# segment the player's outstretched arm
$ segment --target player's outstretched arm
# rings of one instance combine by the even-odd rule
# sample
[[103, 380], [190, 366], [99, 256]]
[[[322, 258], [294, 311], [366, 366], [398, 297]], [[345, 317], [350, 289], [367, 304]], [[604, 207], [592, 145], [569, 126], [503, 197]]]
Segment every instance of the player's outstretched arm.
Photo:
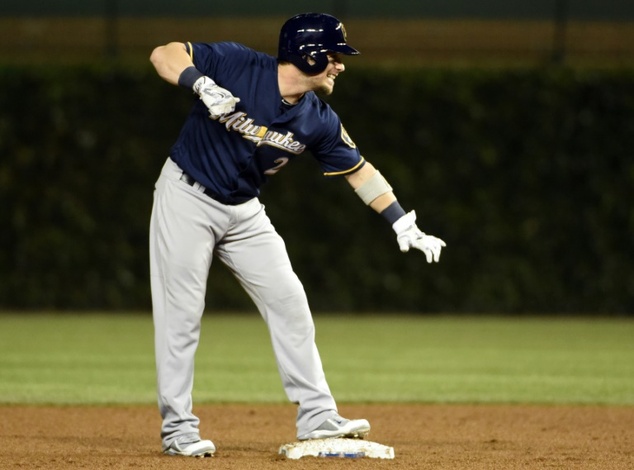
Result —
[[348, 182], [363, 201], [374, 210], [385, 218], [391, 225], [397, 236], [397, 242], [401, 251], [406, 253], [411, 248], [417, 249], [426, 254], [427, 263], [438, 262], [442, 248], [446, 246], [444, 241], [436, 237], [424, 233], [417, 227], [415, 210], [406, 214], [399, 204], [389, 184], [370, 162], [366, 162], [364, 166], [356, 172], [345, 176]]

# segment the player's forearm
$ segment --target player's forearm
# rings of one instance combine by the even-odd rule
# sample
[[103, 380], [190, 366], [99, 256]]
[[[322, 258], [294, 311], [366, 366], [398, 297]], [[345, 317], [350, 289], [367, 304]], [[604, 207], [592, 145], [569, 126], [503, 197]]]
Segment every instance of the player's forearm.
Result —
[[183, 70], [193, 65], [192, 61], [183, 43], [173, 42], [166, 45], [155, 48], [150, 56], [150, 60], [160, 77], [161, 77], [169, 83], [176, 85]]
[[369, 205], [373, 210], [380, 214], [381, 213], [397, 200], [393, 192], [388, 192], [378, 197], [372, 201]]
[[399, 217], [405, 214], [398, 204], [397, 199], [390, 186], [370, 162], [366, 162], [363, 167], [356, 172], [346, 176], [348, 182], [367, 205], [379, 214], [385, 215], [384, 211], [391, 207], [390, 214], [394, 217]]

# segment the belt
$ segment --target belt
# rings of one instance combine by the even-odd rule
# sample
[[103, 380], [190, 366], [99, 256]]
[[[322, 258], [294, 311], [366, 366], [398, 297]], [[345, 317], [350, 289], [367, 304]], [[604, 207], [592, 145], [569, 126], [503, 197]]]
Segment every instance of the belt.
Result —
[[183, 171], [180, 180], [193, 187], [197, 184], [202, 188], [204, 188], [204, 189], [203, 193], [209, 197], [213, 199], [218, 200], [217, 196], [216, 196], [208, 189], [199, 183], [192, 177], [190, 175]]
[[241, 199], [243, 198], [235, 198], [231, 197], [229, 198], [220, 196], [216, 194], [207, 188], [203, 185], [199, 183], [190, 175], [183, 171], [180, 180], [193, 187], [197, 184], [204, 189], [203, 192], [205, 195], [216, 201], [226, 205], [236, 205], [245, 202], [252, 198]]

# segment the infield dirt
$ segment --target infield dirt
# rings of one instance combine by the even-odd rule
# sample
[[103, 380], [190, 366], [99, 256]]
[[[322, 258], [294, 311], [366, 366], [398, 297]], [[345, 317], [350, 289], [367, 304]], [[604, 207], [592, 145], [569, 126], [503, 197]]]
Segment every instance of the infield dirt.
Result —
[[376, 469], [381, 468], [420, 469], [634, 469], [634, 407], [491, 405], [340, 405], [340, 412], [346, 417], [365, 417], [372, 423], [372, 432], [367, 439], [394, 447], [395, 460], [361, 459], [307, 458], [287, 460], [277, 454], [281, 444], [295, 441], [294, 426], [295, 408], [291, 405], [231, 405], [200, 405], [194, 410], [201, 419], [201, 435], [214, 441], [218, 449], [215, 457], [204, 459], [164, 456], [160, 451], [158, 410], [153, 406], [1, 406], [2, 424], [0, 428], [0, 469], [69, 469], [76, 468], [99, 469], [259, 469]]

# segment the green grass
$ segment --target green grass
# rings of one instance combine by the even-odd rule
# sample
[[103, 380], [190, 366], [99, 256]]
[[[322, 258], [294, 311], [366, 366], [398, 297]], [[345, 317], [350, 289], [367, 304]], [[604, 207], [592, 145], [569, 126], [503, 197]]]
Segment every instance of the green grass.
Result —
[[[332, 316], [316, 316], [318, 342], [329, 383], [339, 402], [402, 402], [612, 404], [634, 405], [634, 319], [461, 317], [443, 316], [426, 317], [404, 316]], [[155, 403], [152, 320], [150, 314], [24, 314], [0, 313], [0, 403], [50, 403], [54, 404]], [[205, 316], [196, 365], [195, 398], [196, 402], [285, 402], [265, 325], [258, 315], [219, 315], [210, 313]]]

